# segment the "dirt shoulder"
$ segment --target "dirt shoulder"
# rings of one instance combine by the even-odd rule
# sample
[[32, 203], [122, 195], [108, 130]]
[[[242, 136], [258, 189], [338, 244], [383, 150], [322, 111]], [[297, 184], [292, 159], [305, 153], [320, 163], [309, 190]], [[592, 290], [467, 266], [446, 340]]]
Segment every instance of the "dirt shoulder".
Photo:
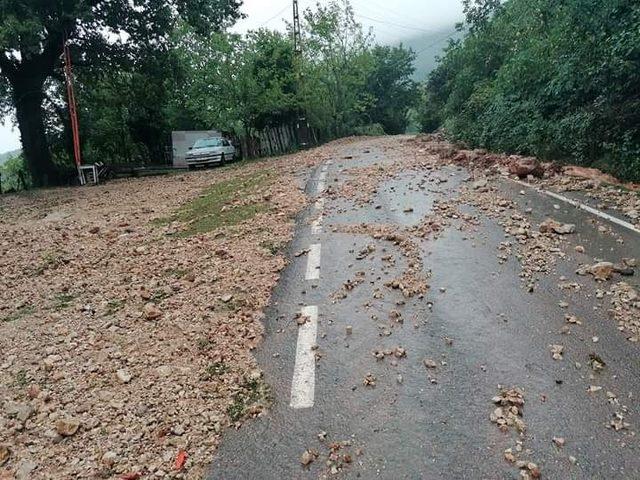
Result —
[[296, 214], [307, 204], [303, 188], [310, 170], [332, 152], [330, 146], [266, 161], [173, 176], [118, 181], [94, 188], [58, 189], [2, 198], [0, 221], [0, 444], [0, 478], [200, 478], [213, 455], [225, 428], [239, 425], [244, 419], [260, 414], [270, 397], [252, 353], [263, 335], [262, 312], [285, 264], [283, 249], [291, 238]]

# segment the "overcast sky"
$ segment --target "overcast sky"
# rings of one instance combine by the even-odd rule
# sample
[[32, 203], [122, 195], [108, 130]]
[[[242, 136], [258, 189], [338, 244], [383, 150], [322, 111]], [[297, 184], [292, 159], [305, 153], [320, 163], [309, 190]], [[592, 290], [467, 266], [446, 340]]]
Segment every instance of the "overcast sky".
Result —
[[[462, 16], [461, 0], [351, 0], [358, 20], [366, 28], [373, 27], [377, 41], [381, 43], [396, 43], [406, 38], [428, 33], [434, 33], [453, 26]], [[290, 20], [292, 15], [292, 0], [244, 0], [243, 12], [248, 16], [233, 29], [241, 32], [262, 27], [283, 30], [285, 25], [283, 19]], [[0, 153], [20, 148], [19, 132], [8, 120], [0, 124]], [[300, 0], [300, 9], [303, 10], [316, 4], [316, 0]], [[327, 0], [321, 0], [323, 5]]]

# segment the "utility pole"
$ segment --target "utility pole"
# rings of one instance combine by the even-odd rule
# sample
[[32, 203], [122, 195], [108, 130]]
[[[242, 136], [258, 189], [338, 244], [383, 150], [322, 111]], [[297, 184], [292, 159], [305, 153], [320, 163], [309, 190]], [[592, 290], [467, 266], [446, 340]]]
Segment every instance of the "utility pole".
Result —
[[[299, 4], [298, 0], [293, 0], [293, 25], [294, 59], [294, 65], [298, 92], [302, 92], [303, 78], [302, 68], [303, 58], [302, 39], [299, 10]], [[309, 147], [311, 142], [311, 131], [304, 110], [300, 107], [296, 123], [296, 129], [299, 145], [303, 148]]]
[[68, 40], [65, 36], [63, 48], [64, 52], [64, 71], [67, 90], [69, 114], [71, 123], [74, 153], [74, 158], [79, 178], [81, 185], [84, 185], [84, 178], [81, 167], [82, 163], [79, 129], [79, 124], [78, 120], [74, 86], [72, 68], [71, 55]]

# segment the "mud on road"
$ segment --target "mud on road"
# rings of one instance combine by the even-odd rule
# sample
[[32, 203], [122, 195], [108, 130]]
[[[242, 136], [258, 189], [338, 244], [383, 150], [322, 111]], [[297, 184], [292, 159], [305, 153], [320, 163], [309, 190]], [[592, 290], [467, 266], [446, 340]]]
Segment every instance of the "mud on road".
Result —
[[542, 178], [514, 175], [511, 162], [523, 160], [458, 150], [437, 137], [363, 140], [348, 144], [316, 169], [306, 189], [314, 201], [299, 220], [290, 253], [291, 263], [283, 273], [265, 318], [266, 337], [257, 354], [273, 393], [273, 406], [259, 418], [227, 436], [210, 469], [210, 479], [281, 478], [541, 478], [633, 478], [640, 475], [637, 441], [637, 323], [640, 318], [635, 260], [640, 254], [640, 238], [635, 231], [547, 195], [548, 190], [585, 201], [596, 198], [598, 207], [633, 225], [637, 194], [589, 178], [569, 176], [553, 165], [540, 166]]
[[[347, 478], [634, 478], [640, 475], [637, 429], [639, 306], [635, 258], [640, 256], [638, 221], [639, 196], [626, 186], [608, 185], [596, 172], [570, 171], [522, 159], [458, 149], [437, 137], [352, 138], [292, 156], [171, 177], [117, 182], [91, 189], [63, 189], [2, 198], [0, 365], [0, 478], [210, 478], [214, 479]], [[595, 215], [549, 194], [580, 202], [608, 215]]]

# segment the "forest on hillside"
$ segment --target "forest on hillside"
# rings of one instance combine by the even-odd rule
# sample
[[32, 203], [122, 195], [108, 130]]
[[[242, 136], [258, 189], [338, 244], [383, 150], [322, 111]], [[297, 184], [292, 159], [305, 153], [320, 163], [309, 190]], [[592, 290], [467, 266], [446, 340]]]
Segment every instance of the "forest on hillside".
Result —
[[435, 70], [430, 74], [424, 93], [421, 115], [424, 131], [443, 128], [450, 136], [471, 146], [512, 153], [532, 154], [547, 159], [564, 161], [601, 168], [628, 180], [640, 181], [640, 2], [628, 0], [510, 0], [503, 2], [496, 0], [466, 0], [465, 7], [468, 32], [463, 41], [452, 42]]
[[64, 38], [69, 44], [73, 65], [84, 163], [137, 164], [164, 163], [172, 130], [218, 130], [247, 138], [264, 129], [293, 123], [304, 110], [319, 142], [347, 135], [367, 133], [403, 133], [408, 125], [407, 112], [417, 104], [418, 90], [413, 78], [414, 54], [408, 47], [375, 45], [372, 34], [358, 23], [348, 0], [331, 0], [301, 12], [303, 51], [301, 59], [294, 54], [293, 34], [263, 29], [240, 35], [229, 30], [240, 17], [239, 1], [151, 0], [136, 8], [126, 3], [98, 0], [99, 8], [88, 8], [85, 3], [25, 2], [3, 3], [0, 31], [0, 114], [15, 110], [22, 140], [27, 182], [36, 186], [74, 181], [73, 145], [61, 57]]

